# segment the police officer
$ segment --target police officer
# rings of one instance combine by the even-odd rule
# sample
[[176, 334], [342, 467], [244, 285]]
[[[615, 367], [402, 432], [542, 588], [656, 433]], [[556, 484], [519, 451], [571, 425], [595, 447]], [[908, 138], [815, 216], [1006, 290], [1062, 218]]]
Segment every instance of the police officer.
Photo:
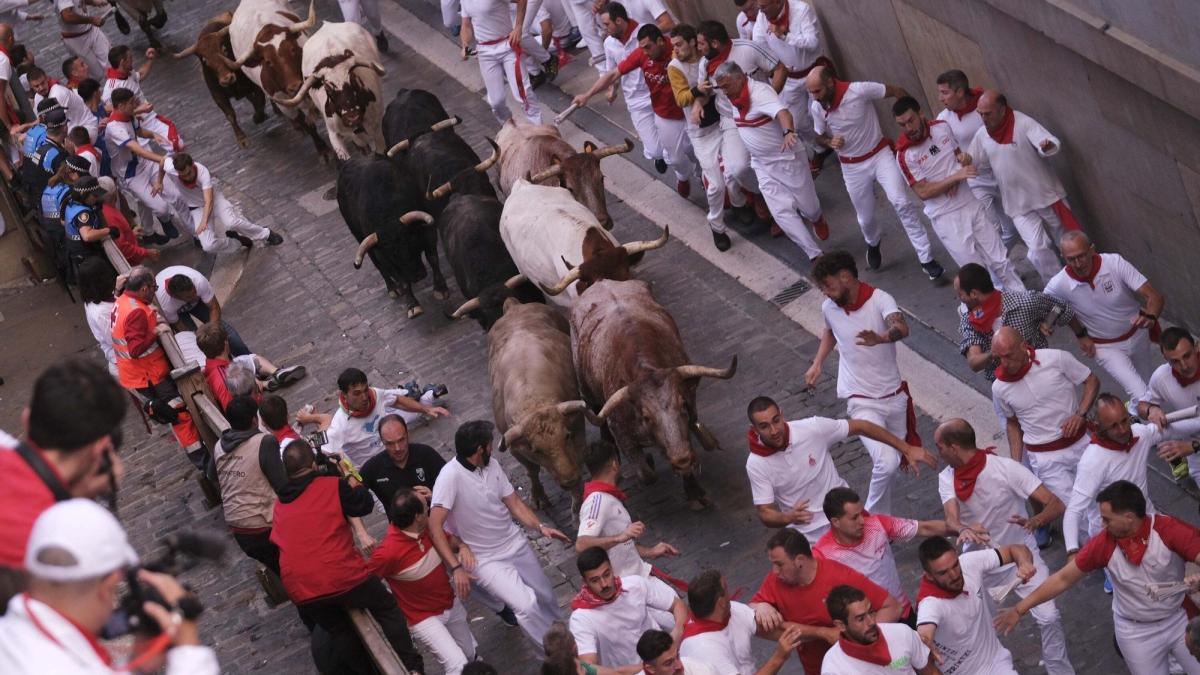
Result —
[[47, 96], [38, 106], [36, 123], [27, 129], [22, 144], [22, 156], [27, 159], [31, 159], [37, 149], [46, 138], [46, 127], [44, 123], [44, 118], [47, 113], [55, 109], [62, 110], [61, 104], [55, 99]]
[[94, 176], [86, 175], [72, 183], [70, 192], [62, 212], [66, 236], [68, 257], [73, 269], [86, 258], [95, 255], [103, 255], [102, 242], [111, 236], [113, 231], [104, 224], [100, 205], [105, 193]]
[[37, 204], [51, 176], [54, 175], [57, 164], [66, 154], [65, 145], [68, 128], [66, 113], [60, 106], [47, 112], [42, 118], [46, 134], [45, 138], [29, 158], [28, 156], [22, 166], [21, 177], [26, 189], [30, 204]]
[[63, 220], [65, 203], [69, 196], [72, 185], [82, 177], [89, 174], [87, 159], [79, 156], [60, 153], [55, 162], [55, 170], [42, 194], [40, 204], [43, 227], [49, 232], [57, 231], [60, 235], [63, 230]]

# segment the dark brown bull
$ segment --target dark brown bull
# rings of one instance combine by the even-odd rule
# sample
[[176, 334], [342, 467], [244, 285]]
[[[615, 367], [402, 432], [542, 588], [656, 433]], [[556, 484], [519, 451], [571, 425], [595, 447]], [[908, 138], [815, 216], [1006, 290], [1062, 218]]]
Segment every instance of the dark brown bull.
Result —
[[266, 101], [263, 91], [235, 65], [229, 35], [229, 27], [232, 20], [232, 12], [225, 12], [211, 19], [201, 30], [194, 44], [181, 52], [172, 54], [177, 60], [193, 55], [199, 58], [205, 83], [214, 102], [223, 113], [234, 131], [237, 142], [243, 148], [248, 146], [248, 139], [238, 123], [232, 100], [249, 99], [255, 110], [253, 120], [257, 125], [266, 119], [265, 105]]

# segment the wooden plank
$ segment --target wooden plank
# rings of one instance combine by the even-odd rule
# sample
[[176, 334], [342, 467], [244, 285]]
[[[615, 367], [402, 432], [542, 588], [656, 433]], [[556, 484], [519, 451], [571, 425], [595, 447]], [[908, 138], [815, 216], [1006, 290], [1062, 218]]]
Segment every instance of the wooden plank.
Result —
[[383, 675], [409, 675], [409, 672], [403, 664], [387, 639], [382, 629], [373, 617], [365, 610], [348, 607], [347, 612], [375, 664]]
[[216, 404], [207, 396], [202, 393], [196, 395], [195, 402], [205, 422], [219, 432], [223, 432], [231, 427]]

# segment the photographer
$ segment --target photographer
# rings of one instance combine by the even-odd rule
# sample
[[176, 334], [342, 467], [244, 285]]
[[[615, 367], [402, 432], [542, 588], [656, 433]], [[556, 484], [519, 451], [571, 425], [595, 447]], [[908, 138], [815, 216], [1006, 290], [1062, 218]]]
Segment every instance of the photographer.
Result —
[[214, 650], [200, 645], [195, 614], [179, 606], [189, 593], [171, 576], [139, 570], [138, 582], [154, 590], [170, 608], [156, 602], [145, 602], [141, 609], [160, 627], [162, 634], [141, 645], [130, 662], [119, 669], [96, 637], [115, 611], [118, 585], [126, 578], [126, 570], [138, 564], [138, 557], [117, 520], [101, 506], [87, 499], [71, 499], [52, 506], [38, 518], [31, 533], [24, 563], [29, 575], [29, 590], [11, 599], [8, 612], [0, 621], [0, 672], [10, 675], [53, 673], [110, 673], [159, 669], [159, 657], [165, 649], [167, 674], [203, 675], [220, 672]]
[[120, 387], [104, 368], [94, 363], [77, 359], [69, 359], [45, 370], [34, 383], [32, 398], [24, 414], [27, 440], [11, 448], [0, 448], [0, 614], [7, 606], [9, 598], [24, 589], [24, 564], [27, 540], [37, 517], [56, 502], [74, 497], [96, 498], [115, 490], [124, 469], [117, 451], [127, 402]]

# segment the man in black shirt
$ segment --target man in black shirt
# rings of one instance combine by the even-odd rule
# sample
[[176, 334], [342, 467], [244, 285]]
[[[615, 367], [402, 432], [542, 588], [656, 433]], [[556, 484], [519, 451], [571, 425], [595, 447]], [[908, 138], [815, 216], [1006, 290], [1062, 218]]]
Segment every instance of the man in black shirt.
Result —
[[401, 416], [392, 413], [380, 419], [378, 430], [384, 450], [368, 460], [361, 469], [364, 484], [370, 489], [385, 508], [391, 503], [395, 491], [402, 487], [408, 487], [427, 500], [431, 498], [431, 490], [445, 462], [433, 448], [426, 445], [409, 442], [407, 425]]

